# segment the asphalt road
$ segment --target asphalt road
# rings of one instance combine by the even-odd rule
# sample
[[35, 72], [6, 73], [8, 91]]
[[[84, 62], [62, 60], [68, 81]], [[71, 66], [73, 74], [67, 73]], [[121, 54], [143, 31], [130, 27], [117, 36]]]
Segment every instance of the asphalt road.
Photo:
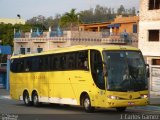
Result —
[[83, 108], [75, 106], [64, 105], [50, 104], [43, 104], [39, 107], [35, 107], [31, 106], [29, 107], [24, 105], [23, 102], [24, 101], [17, 101], [5, 98], [6, 99], [0, 99], [0, 120], [2, 119], [3, 120], [120, 120], [124, 119], [129, 120], [150, 120], [148, 116], [151, 114], [150, 119], [152, 116], [152, 120], [159, 120], [160, 118], [160, 111], [144, 110], [140, 109], [142, 110], [137, 109], [129, 108], [124, 112], [118, 112], [114, 109], [98, 109], [93, 113], [85, 113], [83, 109]]

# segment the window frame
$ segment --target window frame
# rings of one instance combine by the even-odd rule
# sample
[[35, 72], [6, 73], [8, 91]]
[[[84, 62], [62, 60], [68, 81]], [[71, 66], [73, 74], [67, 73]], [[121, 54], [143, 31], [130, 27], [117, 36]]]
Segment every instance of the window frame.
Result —
[[[160, 9], [160, 1], [158, 0], [149, 0], [148, 3], [148, 10], [156, 10]], [[158, 5], [158, 3], [159, 3], [159, 4]]]
[[[157, 29], [153, 29], [153, 30], [148, 30], [148, 40], [149, 42], [159, 42], [160, 41], [160, 30]], [[153, 38], [152, 38], [153, 36], [158, 39], [157, 40], [153, 40]], [[155, 37], [155, 34], [154, 33], [157, 32], [157, 34], [156, 33], [157, 37]], [[154, 35], [153, 34], [154, 34]]]

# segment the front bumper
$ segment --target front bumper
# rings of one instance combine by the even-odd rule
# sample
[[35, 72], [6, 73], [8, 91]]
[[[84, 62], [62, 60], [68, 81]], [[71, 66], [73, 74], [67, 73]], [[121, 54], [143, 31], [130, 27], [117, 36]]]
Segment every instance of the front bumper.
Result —
[[143, 106], [148, 105], [149, 101], [148, 102], [148, 98], [143, 98], [145, 99], [139, 99], [125, 100], [118, 100], [108, 99], [107, 102], [107, 107], [111, 107], [109, 108], [116, 107], [126, 107], [139, 106]]

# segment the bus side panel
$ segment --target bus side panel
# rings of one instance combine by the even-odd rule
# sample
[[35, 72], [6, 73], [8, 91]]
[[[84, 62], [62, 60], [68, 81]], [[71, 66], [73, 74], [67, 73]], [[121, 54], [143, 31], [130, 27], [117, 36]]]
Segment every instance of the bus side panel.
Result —
[[10, 95], [12, 99], [17, 99], [16, 94], [16, 80], [14, 76], [14, 73], [10, 72]]
[[39, 93], [39, 96], [42, 102], [48, 102], [48, 98], [49, 94], [48, 96], [49, 90], [49, 86], [48, 82], [49, 78], [48, 76], [48, 72], [41, 72], [43, 73], [38, 73], [40, 74], [38, 79], [39, 81], [38, 80], [39, 84], [39, 90], [38, 88]]
[[36, 71], [33, 75], [33, 83], [32, 81], [33, 87], [31, 91], [31, 95], [34, 90], [38, 93], [39, 96], [39, 90], [40, 78], [39, 80], [41, 73], [37, 72]]
[[33, 89], [33, 82], [35, 79], [35, 73], [28, 73], [28, 76], [26, 86], [27, 91], [28, 90], [30, 98], [31, 98]]
[[20, 98], [21, 97], [22, 97], [24, 89], [25, 87], [26, 89], [26, 82], [27, 76], [21, 73], [11, 73], [10, 76], [10, 94], [13, 99], [15, 99], [19, 100]]
[[16, 91], [17, 85], [13, 83], [11, 83], [10, 86], [10, 95], [12, 99], [14, 99], [19, 100], [19, 99], [18, 95]]
[[70, 83], [70, 79], [68, 75], [69, 74], [71, 74], [67, 72], [69, 71], [62, 71], [58, 72], [53, 72], [49, 73], [49, 98], [51, 98], [51, 101], [55, 103], [70, 104], [76, 104], [75, 100], [73, 99], [75, 99], [74, 92], [72, 88]]
[[83, 92], [86, 92], [89, 96], [91, 100], [91, 103], [94, 107], [95, 105], [95, 100], [94, 100], [97, 88], [96, 90], [96, 86], [95, 86], [90, 73], [89, 71], [82, 71], [78, 70], [78, 71], [71, 72], [71, 85], [76, 97], [76, 99], [79, 105], [80, 103], [80, 97]]

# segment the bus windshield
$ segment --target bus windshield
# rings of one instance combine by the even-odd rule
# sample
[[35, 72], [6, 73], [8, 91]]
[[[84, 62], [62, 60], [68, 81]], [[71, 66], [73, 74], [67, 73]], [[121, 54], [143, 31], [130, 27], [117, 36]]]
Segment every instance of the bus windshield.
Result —
[[146, 69], [142, 54], [138, 51], [103, 51], [104, 59], [105, 64], [107, 68], [106, 67], [107, 73], [107, 90], [112, 91], [119, 91], [123, 92], [130, 91], [138, 91], [147, 90], [148, 86], [146, 74]]

